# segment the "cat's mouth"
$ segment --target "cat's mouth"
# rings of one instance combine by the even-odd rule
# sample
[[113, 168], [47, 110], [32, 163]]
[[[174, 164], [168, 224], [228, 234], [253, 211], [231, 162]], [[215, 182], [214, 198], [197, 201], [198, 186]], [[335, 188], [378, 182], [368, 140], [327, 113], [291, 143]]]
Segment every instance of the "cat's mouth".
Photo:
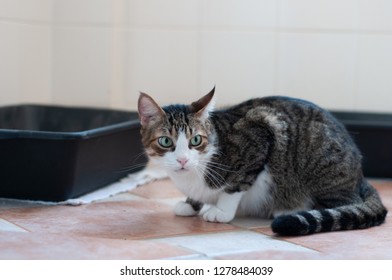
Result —
[[185, 172], [189, 171], [189, 169], [185, 167], [181, 167], [181, 168], [175, 170], [176, 173], [187, 173]]

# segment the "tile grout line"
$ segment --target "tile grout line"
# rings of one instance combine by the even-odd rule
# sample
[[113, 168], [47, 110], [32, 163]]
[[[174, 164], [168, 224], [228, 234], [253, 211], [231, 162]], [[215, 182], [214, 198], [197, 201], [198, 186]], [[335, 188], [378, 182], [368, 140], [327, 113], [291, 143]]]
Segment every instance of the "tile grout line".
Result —
[[[182, 249], [190, 250], [198, 252], [202, 256], [214, 259], [221, 256], [228, 255], [242, 254], [259, 252], [264, 250], [257, 248], [244, 248], [240, 249], [236, 248], [232, 248], [226, 252], [222, 252], [218, 250], [210, 252], [204, 252], [199, 250], [195, 250], [195, 248], [184, 246], [181, 242], [185, 241], [179, 241], [176, 245], [176, 242], [171, 242], [167, 240], [169, 242], [165, 242], [165, 239], [170, 239], [172, 238], [163, 238], [161, 239], [157, 239], [154, 241], [165, 244], [168, 243], [176, 246]], [[308, 250], [314, 253], [320, 253], [319, 251], [288, 241], [276, 238], [264, 233], [251, 230], [235, 230], [237, 231], [222, 232], [218, 232], [207, 234], [187, 235], [190, 237], [208, 238], [208, 235], [213, 238], [214, 233], [216, 235], [228, 233], [236, 233], [243, 234], [250, 233], [255, 234], [258, 236], [262, 236], [266, 238], [267, 242], [271, 241], [280, 243], [281, 244], [290, 244], [290, 246], [294, 246], [300, 248]], [[293, 250], [287, 249], [278, 249], [279, 251], [286, 252], [290, 252]], [[268, 247], [266, 251], [267, 251], [272, 249]], [[187, 236], [181, 236], [186, 238]]]
[[[9, 221], [6, 219], [0, 218], [0, 232], [4, 231], [13, 232], [20, 232], [29, 233], [32, 232], [27, 229], [14, 223]], [[8, 230], [7, 228], [8, 226]]]
[[[257, 227], [252, 229], [249, 229], [252, 231], [266, 236], [274, 240], [281, 241], [281, 242], [285, 242], [298, 246], [314, 251], [319, 253], [323, 253], [323, 252], [313, 248], [306, 246], [303, 245], [298, 243], [287, 240], [283, 238], [279, 238], [279, 237], [275, 235], [271, 235], [261, 232], [257, 231]], [[263, 228], [259, 228], [258, 229], [262, 229]]]

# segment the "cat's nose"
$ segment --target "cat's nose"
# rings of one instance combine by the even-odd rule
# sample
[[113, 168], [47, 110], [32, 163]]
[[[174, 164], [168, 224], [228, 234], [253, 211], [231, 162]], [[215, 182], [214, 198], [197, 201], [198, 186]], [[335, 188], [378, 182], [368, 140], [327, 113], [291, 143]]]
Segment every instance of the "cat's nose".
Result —
[[178, 158], [177, 161], [178, 162], [180, 163], [183, 168], [189, 160], [186, 158]]

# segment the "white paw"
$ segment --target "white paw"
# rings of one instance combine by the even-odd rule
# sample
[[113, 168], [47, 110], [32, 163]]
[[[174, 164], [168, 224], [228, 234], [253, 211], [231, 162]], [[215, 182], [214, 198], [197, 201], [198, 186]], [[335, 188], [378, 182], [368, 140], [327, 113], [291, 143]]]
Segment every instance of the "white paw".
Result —
[[215, 206], [211, 206], [209, 209], [204, 212], [203, 217], [204, 220], [210, 222], [227, 223], [231, 221], [234, 217], [234, 215], [230, 213], [225, 212]]
[[195, 216], [197, 213], [190, 204], [183, 201], [179, 201], [174, 208], [174, 213], [178, 216]]

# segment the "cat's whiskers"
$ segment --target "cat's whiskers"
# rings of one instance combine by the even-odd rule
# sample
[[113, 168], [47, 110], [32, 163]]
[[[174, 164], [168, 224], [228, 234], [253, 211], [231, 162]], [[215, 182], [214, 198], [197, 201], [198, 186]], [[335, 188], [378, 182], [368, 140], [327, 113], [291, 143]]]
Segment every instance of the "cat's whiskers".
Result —
[[229, 168], [230, 166], [214, 162], [213, 162], [206, 160], [201, 160], [198, 162], [204, 163], [202, 164], [210, 165], [214, 168], [224, 171], [228, 172], [237, 173], [238, 171], [227, 169], [223, 167], [227, 167]]
[[207, 171], [212, 174], [216, 177], [218, 177], [223, 181], [225, 181], [224, 177], [217, 171], [212, 168], [209, 166], [207, 165], [209, 164], [205, 164], [204, 166]]
[[220, 173], [213, 169], [207, 164], [203, 162], [199, 162], [199, 165], [203, 168], [200, 168], [204, 176], [211, 180], [215, 187], [220, 188], [225, 185], [226, 180], [225, 179]]
[[130, 173], [136, 170], [141, 169], [141, 168], [146, 166], [146, 164], [144, 163], [141, 163], [137, 164], [121, 168], [118, 168], [120, 169], [115, 172], [119, 173]]
[[134, 161], [137, 161], [140, 157], [144, 155], [146, 158], [147, 156], [147, 154], [145, 150], [142, 152], [139, 153], [139, 155], [138, 153], [134, 159]]
[[206, 167], [201, 164], [199, 164], [195, 169], [197, 175], [198, 175], [201, 180], [204, 180], [206, 176], [207, 177], [210, 178], [210, 179], [212, 183], [213, 183], [215, 187], [217, 186], [214, 180], [212, 180], [214, 179], [209, 177], [208, 171], [207, 173], [206, 171]]
[[[117, 171], [115, 172], [121, 172], [119, 173], [126, 172], [132, 172], [132, 171], [137, 169], [146, 165], [147, 164], [143, 162], [143, 163], [134, 164], [127, 166], [122, 167]], [[139, 161], [138, 160], [139, 158], [144, 155], [146, 158], [147, 156], [145, 151], [144, 151], [138, 154], [134, 157], [133, 162]]]
[[195, 168], [195, 172], [197, 176], [198, 176], [201, 181], [204, 181], [204, 170], [200, 168]]
[[220, 189], [222, 187], [222, 183], [221, 185], [219, 179], [214, 176], [214, 175], [210, 173], [206, 170], [201, 170], [201, 171], [203, 178], [204, 180], [204, 178], [208, 178], [216, 189]]

